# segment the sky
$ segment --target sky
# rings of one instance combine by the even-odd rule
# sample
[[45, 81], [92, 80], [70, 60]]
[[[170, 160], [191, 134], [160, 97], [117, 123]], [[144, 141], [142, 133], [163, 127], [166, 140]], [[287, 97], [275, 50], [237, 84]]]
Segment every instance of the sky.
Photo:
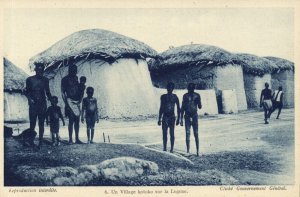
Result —
[[246, 53], [254, 54], [260, 56], [275, 56], [294, 61], [294, 10], [291, 8], [227, 8], [165, 9], [110, 9], [106, 8], [100, 9], [30, 9], [16, 8], [14, 9], [6, 9], [4, 13], [4, 56], [30, 74], [28, 63], [30, 58], [45, 50], [58, 41], [71, 34], [77, 31], [96, 28], [108, 30], [136, 39], [145, 43], [154, 49], [158, 52], [162, 52], [166, 50], [171, 46], [175, 47], [192, 43], [197, 44], [205, 44], [217, 46], [231, 52]]

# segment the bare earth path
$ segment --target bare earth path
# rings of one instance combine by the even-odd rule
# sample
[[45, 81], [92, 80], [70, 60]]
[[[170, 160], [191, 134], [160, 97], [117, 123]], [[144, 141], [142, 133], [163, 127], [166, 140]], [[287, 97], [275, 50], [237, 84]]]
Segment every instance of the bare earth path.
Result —
[[[294, 109], [284, 109], [279, 120], [276, 121], [274, 113], [269, 125], [265, 125], [263, 121], [263, 112], [249, 111], [237, 114], [203, 117], [199, 119], [200, 149], [202, 156], [197, 158], [194, 154], [195, 152], [195, 145], [193, 135], [191, 135], [191, 155], [185, 155], [185, 134], [184, 127], [178, 126], [175, 129], [175, 156], [184, 157], [200, 168], [206, 170], [218, 170], [226, 172], [238, 180], [242, 184], [293, 184], [294, 180]], [[151, 149], [158, 151], [162, 151], [162, 138], [161, 129], [157, 124], [157, 119], [148, 119], [144, 120], [130, 120], [126, 121], [114, 120], [101, 120], [96, 129], [95, 142], [103, 142], [103, 132], [107, 138], [109, 135], [111, 143], [130, 143], [143, 145]], [[82, 125], [80, 133], [81, 139], [84, 143], [86, 140], [85, 125]], [[67, 140], [68, 136], [66, 126], [61, 129], [61, 137]], [[45, 135], [49, 137], [49, 128], [46, 128]], [[20, 125], [21, 129], [29, 125]]]

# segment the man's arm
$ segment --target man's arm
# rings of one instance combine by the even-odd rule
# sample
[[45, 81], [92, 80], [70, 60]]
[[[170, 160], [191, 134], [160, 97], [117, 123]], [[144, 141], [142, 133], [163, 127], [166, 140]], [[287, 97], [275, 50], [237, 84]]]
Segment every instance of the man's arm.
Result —
[[67, 104], [66, 99], [66, 93], [65, 88], [64, 77], [61, 82], [61, 90], [62, 98], [65, 104]]
[[180, 112], [180, 125], [183, 126], [183, 118], [185, 111], [186, 106], [185, 101], [185, 97], [183, 96], [182, 102], [182, 106]]
[[180, 105], [179, 100], [176, 94], [176, 98], [177, 112], [177, 116], [176, 125], [180, 124], [179, 123], [180, 117]]
[[96, 120], [98, 124], [99, 122], [99, 117], [98, 110], [97, 99], [96, 102]]
[[199, 94], [198, 103], [198, 108], [201, 109], [202, 108], [201, 97]]
[[59, 108], [59, 115], [63, 123], [63, 126], [65, 126], [65, 122], [61, 111], [61, 108]]
[[46, 123], [48, 126], [49, 122], [49, 107], [46, 112]]
[[85, 100], [84, 98], [82, 104], [81, 117], [81, 122], [84, 123], [84, 118], [86, 106], [85, 108]]
[[31, 97], [30, 93], [31, 91], [31, 87], [29, 78], [27, 78], [26, 81], [25, 94], [30, 103], [31, 103]]
[[46, 95], [49, 101], [51, 100], [51, 95], [49, 85], [49, 81], [46, 77], [45, 79], [46, 80], [45, 85], [46, 86], [45, 89]]
[[159, 112], [158, 125], [161, 125], [161, 120], [163, 112], [163, 94], [160, 99], [160, 107]]
[[262, 107], [263, 94], [263, 90], [261, 91], [260, 102], [260, 107]]

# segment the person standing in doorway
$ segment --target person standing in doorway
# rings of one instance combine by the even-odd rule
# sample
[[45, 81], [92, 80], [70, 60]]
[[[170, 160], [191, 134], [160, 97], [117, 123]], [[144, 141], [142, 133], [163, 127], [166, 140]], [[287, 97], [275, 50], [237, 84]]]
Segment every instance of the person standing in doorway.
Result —
[[187, 153], [189, 153], [190, 147], [190, 134], [191, 126], [193, 127], [194, 137], [195, 139], [197, 156], [199, 156], [199, 145], [198, 124], [198, 115], [197, 111], [202, 108], [201, 99], [200, 95], [199, 94], [194, 92], [195, 88], [195, 84], [194, 83], [190, 83], [187, 88], [189, 92], [183, 95], [181, 114], [181, 118], [180, 125], [183, 126], [183, 118], [184, 116], [185, 123], [186, 139], [186, 143]]
[[77, 66], [73, 64], [74, 65], [70, 65], [68, 71], [68, 75], [63, 78], [61, 82], [61, 85], [62, 97], [65, 104], [65, 109], [66, 115], [69, 119], [68, 129], [69, 133], [69, 144], [73, 144], [73, 137], [72, 139], [73, 131], [73, 127], [75, 131], [75, 143], [79, 144], [83, 144], [82, 143], [79, 139], [79, 131], [80, 113], [80, 109], [81, 97], [82, 93], [80, 90], [80, 86], [78, 81], [77, 72]]
[[170, 151], [172, 154], [174, 150], [175, 135], [174, 133], [175, 127], [175, 122], [176, 118], [174, 113], [175, 105], [176, 103], [177, 109], [177, 118], [176, 125], [179, 125], [180, 109], [179, 99], [178, 99], [177, 95], [172, 93], [174, 89], [175, 85], [171, 82], [167, 84], [167, 94], [163, 94], [160, 99], [161, 100], [160, 104], [159, 115], [158, 125], [160, 126], [161, 124], [162, 128], [163, 140], [163, 151], [166, 151], [167, 147], [167, 142], [168, 128], [170, 132], [170, 142], [171, 146]]
[[265, 124], [269, 124], [268, 119], [270, 116], [272, 112], [272, 92], [269, 88], [269, 84], [267, 83], [265, 83], [265, 89], [262, 90], [260, 98], [260, 107], [263, 107], [264, 111], [264, 116]]
[[282, 86], [281, 85], [278, 89], [278, 90], [275, 91], [272, 96], [273, 100], [273, 104], [272, 113], [277, 109], [278, 109], [278, 113], [276, 119], [280, 119], [279, 118], [283, 105], [283, 96], [284, 94], [282, 90]]
[[47, 105], [46, 97], [46, 95], [49, 101], [51, 99], [51, 95], [49, 87], [49, 80], [45, 77], [43, 76], [44, 70], [44, 65], [41, 63], [35, 63], [35, 69], [36, 75], [27, 78], [26, 83], [26, 95], [28, 100], [29, 108], [29, 113], [30, 129], [33, 133], [34, 132], [36, 124], [37, 119], [38, 119], [39, 131], [39, 142], [38, 147], [41, 147], [43, 141], [44, 129], [44, 124], [46, 116]]

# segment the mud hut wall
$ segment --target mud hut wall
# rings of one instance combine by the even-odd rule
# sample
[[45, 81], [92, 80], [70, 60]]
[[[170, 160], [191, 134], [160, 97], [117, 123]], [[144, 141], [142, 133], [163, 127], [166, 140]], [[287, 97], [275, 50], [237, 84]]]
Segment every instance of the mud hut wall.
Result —
[[[128, 59], [120, 59], [111, 65], [105, 62], [98, 60], [83, 60], [75, 64], [78, 66], [78, 77], [85, 76], [87, 79], [86, 87], [91, 86], [94, 88], [94, 97], [97, 98], [100, 115], [100, 117], [117, 118], [125, 118], [143, 116], [150, 116], [156, 114], [157, 104], [155, 101], [155, 95], [151, 81], [149, 72], [147, 67], [147, 63], [143, 60]], [[57, 73], [54, 78], [50, 80], [50, 87], [51, 91], [59, 96], [61, 105], [64, 106], [61, 96], [61, 90], [60, 86], [62, 78], [67, 75], [68, 67], [62, 67]]]
[[260, 99], [261, 91], [265, 88], [265, 84], [267, 81], [270, 85], [270, 89], [272, 88], [271, 79], [271, 75], [269, 74], [265, 74], [262, 76], [258, 76], [250, 74], [244, 73], [244, 83], [246, 95], [247, 102], [248, 108], [258, 108], [260, 103]]
[[[215, 91], [214, 89], [210, 89], [208, 90], [196, 90], [195, 92], [199, 93], [201, 97], [202, 107], [198, 112], [199, 115], [205, 115], [203, 114], [213, 115], [218, 114], [218, 110]], [[156, 100], [158, 103], [159, 105], [160, 101], [160, 96], [167, 93], [167, 89], [155, 88], [156, 96]], [[187, 93], [187, 90], [185, 90], [175, 89], [173, 93], [177, 95], [179, 99], [180, 104], [180, 108], [182, 104], [182, 99], [184, 94]], [[159, 111], [159, 108], [157, 108], [157, 115]]]
[[4, 92], [4, 120], [5, 122], [9, 121], [20, 122], [24, 122], [29, 120], [29, 110], [27, 97], [24, 94], [12, 92]]
[[284, 107], [294, 107], [294, 72], [292, 71], [283, 71], [281, 72], [272, 74], [272, 78], [271, 82], [273, 91], [278, 90], [278, 86], [282, 86], [284, 94], [283, 101]]
[[201, 69], [199, 67], [191, 66], [190, 67], [182, 68], [176, 68], [172, 70], [167, 70], [158, 72], [154, 71], [151, 72], [151, 76], [152, 82], [155, 87], [162, 88], [166, 88], [168, 82], [172, 82], [175, 84], [175, 88], [178, 89], [186, 89], [188, 84], [191, 83], [195, 83], [199, 89], [212, 89], [213, 87], [213, 82], [212, 78], [208, 77], [215, 73], [214, 68], [208, 67]]
[[235, 90], [236, 95], [237, 99], [237, 104], [238, 110], [246, 110], [247, 108], [246, 94], [245, 93], [244, 84], [243, 71], [241, 66], [240, 65], [236, 65], [228, 64], [229, 65], [215, 67], [215, 73], [216, 77], [214, 77], [214, 85], [217, 91], [218, 90]]
[[221, 91], [222, 99], [222, 113], [229, 114], [233, 113], [237, 113], [238, 112], [238, 108], [237, 95], [235, 89], [231, 89], [233, 90], [223, 90]]

